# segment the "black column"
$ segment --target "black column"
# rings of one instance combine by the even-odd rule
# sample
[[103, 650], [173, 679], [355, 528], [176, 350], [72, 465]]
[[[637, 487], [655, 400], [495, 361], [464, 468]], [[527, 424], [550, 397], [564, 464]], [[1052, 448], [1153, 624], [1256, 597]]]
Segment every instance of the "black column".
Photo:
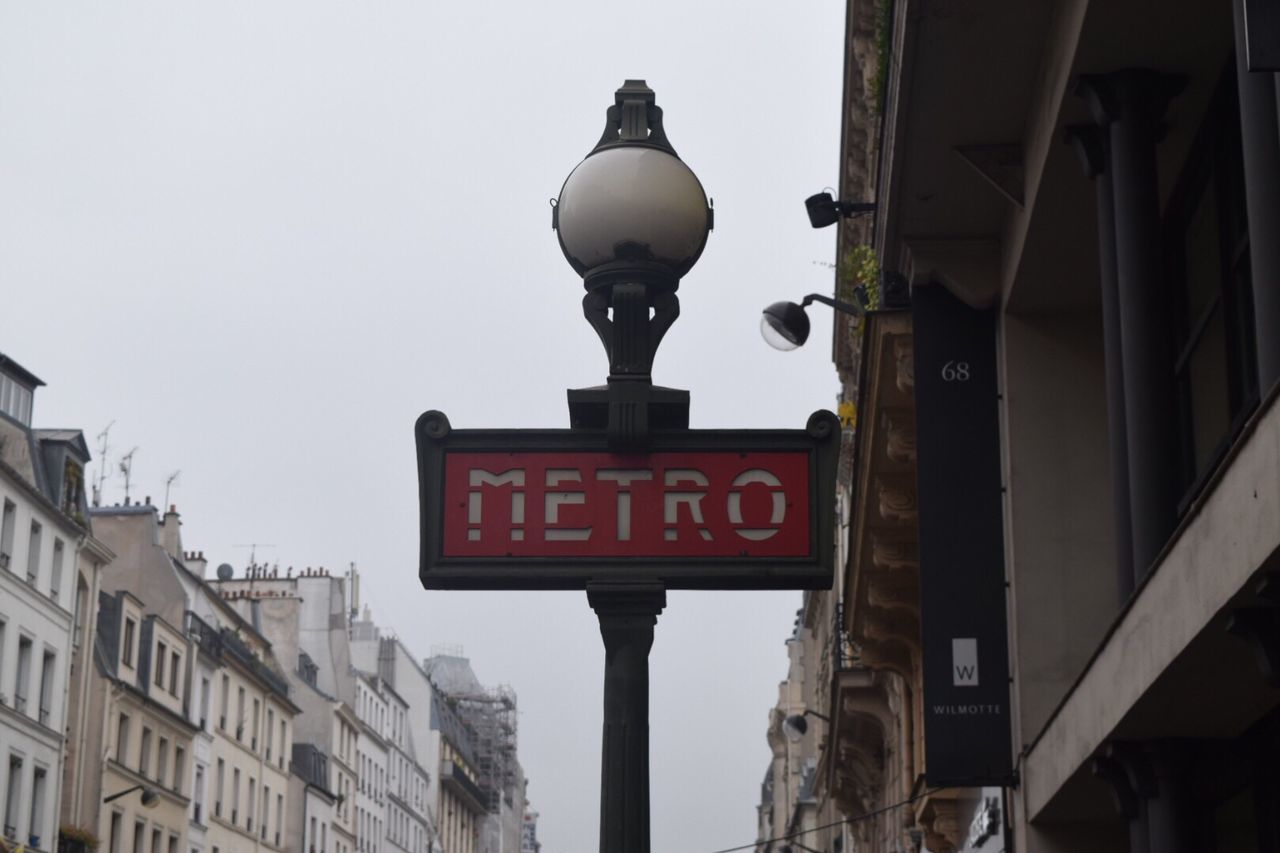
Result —
[[600, 853], [650, 853], [648, 706], [648, 658], [657, 617], [665, 605], [665, 591], [660, 583], [612, 583], [588, 583], [587, 588], [588, 601], [598, 616], [606, 653], [605, 659], [600, 842]]
[[1094, 180], [1096, 193], [1100, 291], [1103, 328], [1113, 514], [1116, 543], [1118, 594], [1122, 603], [1128, 599], [1134, 588], [1133, 560], [1121, 330], [1120, 305], [1116, 269], [1116, 227], [1112, 183], [1108, 159], [1106, 134], [1095, 125], [1077, 125], [1067, 129], [1066, 138], [1076, 151], [1086, 176]]
[[1280, 140], [1280, 123], [1277, 113], [1276, 75], [1269, 72], [1249, 72], [1247, 65], [1243, 0], [1234, 2], [1237, 71], [1251, 264], [1258, 366], [1259, 391], [1264, 396], [1280, 378], [1280, 238]]
[[1134, 570], [1135, 582], [1144, 576], [1175, 526], [1179, 482], [1177, 418], [1173, 331], [1169, 309], [1171, 295], [1162, 268], [1156, 146], [1161, 134], [1161, 119], [1170, 98], [1184, 86], [1183, 78], [1139, 68], [1082, 77], [1077, 91], [1088, 99], [1096, 120], [1107, 130], [1110, 147], [1116, 242], [1116, 271], [1120, 320]]

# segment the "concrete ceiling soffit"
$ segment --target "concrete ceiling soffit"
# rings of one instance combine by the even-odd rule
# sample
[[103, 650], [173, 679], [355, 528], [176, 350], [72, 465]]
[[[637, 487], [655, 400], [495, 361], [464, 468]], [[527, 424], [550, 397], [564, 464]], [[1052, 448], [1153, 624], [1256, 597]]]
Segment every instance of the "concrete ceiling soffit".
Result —
[[1025, 169], [1023, 159], [1023, 145], [1016, 144], [990, 144], [955, 146], [953, 150], [1007, 199], [1020, 209], [1024, 209], [1025, 191]]
[[976, 238], [944, 239], [930, 238], [910, 239], [904, 241], [902, 266], [912, 286], [934, 282], [942, 284], [955, 296], [973, 308], [981, 310], [993, 306], [1000, 295], [1001, 271], [1000, 241], [994, 238]]

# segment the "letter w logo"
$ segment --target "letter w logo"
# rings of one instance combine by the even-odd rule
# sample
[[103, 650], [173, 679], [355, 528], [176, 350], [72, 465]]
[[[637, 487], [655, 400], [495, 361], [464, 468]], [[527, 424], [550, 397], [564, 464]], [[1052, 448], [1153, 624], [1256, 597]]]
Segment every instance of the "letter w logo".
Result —
[[976, 638], [953, 638], [952, 642], [953, 664], [953, 686], [979, 686], [977, 642]]

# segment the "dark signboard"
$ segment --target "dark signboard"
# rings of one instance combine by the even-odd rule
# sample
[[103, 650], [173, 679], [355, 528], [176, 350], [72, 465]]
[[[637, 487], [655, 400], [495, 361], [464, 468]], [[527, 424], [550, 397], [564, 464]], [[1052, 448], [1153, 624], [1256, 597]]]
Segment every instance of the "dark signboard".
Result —
[[835, 474], [840, 424], [830, 412], [815, 413], [805, 430], [675, 430], [655, 432], [645, 453], [611, 452], [603, 430], [453, 430], [441, 412], [426, 412], [417, 423], [422, 529], [420, 577], [426, 588], [582, 588], [588, 580], [659, 579], [669, 588], [827, 588], [832, 580]]
[[1013, 776], [1006, 604], [996, 348], [996, 311], [975, 311], [937, 284], [913, 288], [912, 299], [918, 466], [918, 492], [926, 763], [926, 779], [930, 786], [1007, 785]]

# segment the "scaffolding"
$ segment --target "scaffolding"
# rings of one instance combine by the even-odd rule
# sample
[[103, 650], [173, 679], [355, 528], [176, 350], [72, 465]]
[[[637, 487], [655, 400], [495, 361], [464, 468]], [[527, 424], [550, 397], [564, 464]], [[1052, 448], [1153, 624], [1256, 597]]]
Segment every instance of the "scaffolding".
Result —
[[521, 784], [517, 755], [517, 704], [515, 691], [508, 684], [476, 691], [445, 694], [456, 703], [457, 711], [474, 735], [476, 767], [479, 786], [485, 794], [487, 811], [492, 814], [500, 813], [503, 800], [512, 807], [517, 786]]

